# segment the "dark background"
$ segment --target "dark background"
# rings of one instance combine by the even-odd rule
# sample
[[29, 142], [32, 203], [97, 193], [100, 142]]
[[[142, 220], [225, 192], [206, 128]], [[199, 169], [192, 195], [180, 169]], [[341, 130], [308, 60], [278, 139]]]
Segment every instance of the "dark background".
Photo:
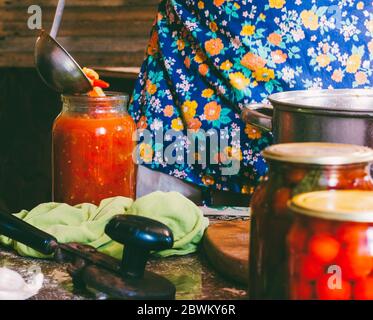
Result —
[[[40, 203], [51, 200], [51, 130], [54, 118], [60, 113], [61, 105], [59, 95], [50, 90], [39, 78], [33, 64], [33, 50], [37, 32], [27, 29], [27, 7], [32, 4], [39, 4], [43, 11], [43, 27], [49, 30], [57, 1], [45, 0], [20, 1], [0, 0], [0, 211], [16, 212], [22, 209], [29, 209]], [[152, 22], [155, 17], [157, 0], [66, 0], [65, 12], [58, 39], [72, 54], [82, 66], [114, 67], [139, 67], [143, 59], [146, 45]], [[111, 90], [116, 91], [132, 92], [137, 72], [129, 74], [124, 70], [115, 73], [114, 77], [105, 77], [111, 84]]]

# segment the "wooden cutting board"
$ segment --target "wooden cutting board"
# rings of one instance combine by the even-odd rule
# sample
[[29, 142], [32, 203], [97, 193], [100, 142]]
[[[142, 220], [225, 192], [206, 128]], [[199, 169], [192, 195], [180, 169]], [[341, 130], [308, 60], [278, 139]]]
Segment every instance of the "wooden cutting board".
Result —
[[249, 266], [249, 227], [250, 229], [249, 221], [222, 221], [209, 226], [204, 235], [203, 246], [208, 259], [215, 269], [230, 279], [246, 285], [248, 284]]

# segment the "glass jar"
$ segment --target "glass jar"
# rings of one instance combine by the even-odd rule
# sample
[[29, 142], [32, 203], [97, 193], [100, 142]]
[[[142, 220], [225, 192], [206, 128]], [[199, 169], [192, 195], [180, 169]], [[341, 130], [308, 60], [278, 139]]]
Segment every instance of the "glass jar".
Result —
[[136, 127], [134, 122], [127, 112], [128, 95], [117, 93], [108, 93], [107, 97], [89, 97], [85, 95], [62, 95], [63, 106], [62, 111], [54, 122], [53, 131], [52, 159], [53, 163], [53, 201], [66, 203], [73, 205], [86, 202], [95, 204], [99, 204], [102, 199], [115, 196], [135, 197], [136, 166], [132, 158], [132, 153], [135, 147], [133, 136]]
[[282, 299], [287, 298], [286, 280], [283, 276], [287, 261], [285, 237], [291, 221], [287, 206], [287, 202], [294, 196], [302, 193], [321, 190], [348, 189], [373, 190], [373, 181], [370, 175], [370, 164], [373, 160], [373, 149], [353, 145], [322, 143], [292, 143], [271, 146], [264, 151], [263, 155], [269, 164], [268, 174], [254, 192], [251, 203], [250, 265], [249, 295], [251, 299]]
[[288, 285], [290, 299], [305, 300], [315, 299], [320, 300], [373, 300], [373, 192], [369, 191], [324, 191], [308, 193], [296, 196], [290, 203], [290, 211], [293, 215], [293, 221], [286, 236], [288, 257], [286, 278]]

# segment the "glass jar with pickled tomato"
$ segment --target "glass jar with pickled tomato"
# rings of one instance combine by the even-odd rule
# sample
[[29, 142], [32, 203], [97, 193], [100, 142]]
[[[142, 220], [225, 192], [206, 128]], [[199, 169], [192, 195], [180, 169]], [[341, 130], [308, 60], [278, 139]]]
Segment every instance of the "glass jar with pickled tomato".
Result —
[[95, 204], [99, 204], [102, 199], [115, 196], [135, 197], [136, 166], [132, 156], [135, 145], [133, 134], [136, 128], [134, 121], [127, 112], [128, 95], [117, 93], [107, 93], [106, 97], [90, 97], [86, 95], [62, 95], [63, 106], [62, 111], [55, 121], [53, 127], [52, 159], [53, 163], [53, 201], [66, 203], [73, 205], [86, 202]]
[[313, 299], [322, 300], [373, 300], [373, 191], [364, 191], [344, 190], [342, 191], [322, 191], [303, 194], [294, 197], [290, 203], [290, 211], [293, 215], [293, 221], [286, 236], [288, 257], [286, 278], [289, 298], [299, 300], [309, 300]]
[[269, 167], [267, 175], [254, 192], [251, 202], [250, 266], [249, 294], [251, 299], [286, 299], [288, 291], [286, 282], [284, 277], [287, 259], [285, 236], [288, 231], [291, 221], [291, 217], [286, 204], [293, 196], [307, 192], [323, 190], [353, 189], [364, 190], [373, 190], [373, 181], [370, 175], [370, 164], [373, 160], [373, 150], [366, 147], [342, 144], [320, 143], [291, 143], [270, 146], [263, 153]]

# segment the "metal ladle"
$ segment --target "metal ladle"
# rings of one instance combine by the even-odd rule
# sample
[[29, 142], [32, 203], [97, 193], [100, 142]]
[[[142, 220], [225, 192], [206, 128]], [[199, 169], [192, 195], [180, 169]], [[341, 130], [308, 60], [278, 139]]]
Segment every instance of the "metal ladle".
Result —
[[35, 48], [35, 62], [36, 68], [40, 76], [45, 83], [54, 90], [60, 93], [85, 93], [91, 90], [92, 86], [89, 80], [82, 70], [78, 63], [72, 57], [55, 39], [57, 35], [61, 21], [65, 4], [65, 0], [59, 0], [58, 3], [50, 35], [43, 30], [42, 30], [36, 41]]

